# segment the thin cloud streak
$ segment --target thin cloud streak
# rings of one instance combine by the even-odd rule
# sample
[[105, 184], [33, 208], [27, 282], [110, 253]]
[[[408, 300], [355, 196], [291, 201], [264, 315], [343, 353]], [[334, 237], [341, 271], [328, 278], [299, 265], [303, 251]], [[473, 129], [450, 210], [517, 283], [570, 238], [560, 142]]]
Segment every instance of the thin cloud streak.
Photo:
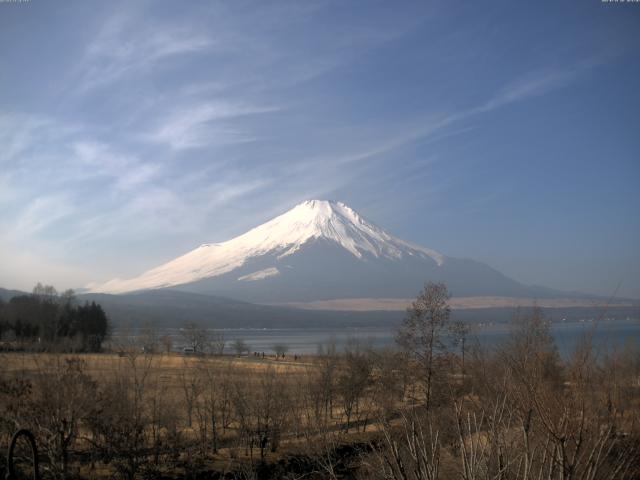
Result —
[[301, 171], [307, 168], [312, 164], [318, 162], [324, 163], [329, 162], [342, 165], [364, 161], [386, 154], [420, 140], [443, 138], [452, 134], [462, 134], [468, 131], [473, 127], [465, 127], [454, 132], [447, 133], [446, 129], [454, 125], [484, 114], [519, 103], [534, 97], [543, 95], [567, 86], [578, 78], [581, 68], [571, 67], [566, 69], [550, 70], [543, 72], [532, 72], [518, 80], [507, 84], [492, 97], [480, 105], [456, 112], [436, 115], [432, 115], [415, 126], [400, 134], [383, 140], [376, 138], [371, 139], [367, 144], [375, 146], [345, 154], [329, 157], [322, 157], [314, 158], [298, 163], [297, 169]]
[[557, 89], [565, 87], [577, 79], [582, 70], [581, 66], [575, 66], [570, 68], [542, 71], [543, 72], [532, 72], [513, 82], [507, 85], [493, 98], [473, 112], [488, 112], [507, 105], [545, 94]]
[[20, 237], [29, 237], [35, 235], [72, 215], [77, 210], [68, 196], [61, 193], [46, 196], [38, 197], [25, 206], [21, 213], [19, 220], [11, 232], [12, 236]]
[[179, 109], [170, 113], [157, 127], [152, 133], [141, 136], [144, 140], [167, 145], [175, 150], [179, 150], [203, 147], [214, 144], [224, 144], [243, 143], [256, 139], [248, 133], [240, 129], [230, 126], [227, 122], [239, 117], [275, 112], [279, 109], [275, 107], [260, 107], [243, 104], [236, 104], [228, 102], [215, 101]]
[[91, 169], [90, 175], [97, 176], [106, 176], [114, 179], [116, 187], [123, 190], [129, 190], [150, 182], [160, 174], [162, 166], [157, 163], [144, 162], [134, 156], [115, 153], [105, 144], [89, 141], [78, 141], [71, 145], [80, 165], [85, 165]]
[[193, 32], [191, 28], [155, 23], [143, 20], [137, 15], [125, 11], [108, 19], [94, 40], [87, 47], [84, 58], [77, 69], [78, 85], [78, 93], [84, 94], [117, 81], [126, 75], [147, 71], [156, 65], [175, 56], [204, 52], [214, 44], [206, 34]]

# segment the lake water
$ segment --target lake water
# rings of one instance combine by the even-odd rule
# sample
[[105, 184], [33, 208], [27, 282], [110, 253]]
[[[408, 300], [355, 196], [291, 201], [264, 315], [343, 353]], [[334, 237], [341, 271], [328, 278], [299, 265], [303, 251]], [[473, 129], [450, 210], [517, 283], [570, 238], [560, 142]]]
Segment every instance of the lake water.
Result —
[[[251, 351], [273, 353], [273, 345], [280, 344], [287, 345], [289, 354], [312, 354], [317, 353], [319, 345], [335, 344], [338, 350], [342, 350], [349, 341], [356, 339], [365, 345], [380, 348], [394, 346], [395, 327], [355, 327], [353, 328], [331, 329], [235, 329], [212, 330], [218, 333], [222, 333], [228, 345], [239, 338], [249, 345]], [[556, 322], [551, 325], [551, 332], [561, 355], [565, 358], [572, 353], [581, 338], [586, 334], [592, 332], [593, 344], [600, 353], [630, 345], [640, 346], [640, 319], [628, 319], [570, 322]], [[475, 340], [485, 347], [497, 346], [507, 338], [511, 330], [509, 324], [482, 324], [473, 326], [469, 337], [469, 344]], [[181, 349], [183, 341], [179, 329], [167, 329], [164, 333], [172, 335], [176, 349]]]

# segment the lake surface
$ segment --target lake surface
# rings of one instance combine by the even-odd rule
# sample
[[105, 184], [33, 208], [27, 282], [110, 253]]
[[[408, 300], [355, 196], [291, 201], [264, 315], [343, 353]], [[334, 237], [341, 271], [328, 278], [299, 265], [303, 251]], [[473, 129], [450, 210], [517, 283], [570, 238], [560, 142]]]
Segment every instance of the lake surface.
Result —
[[[355, 327], [336, 329], [229, 329], [210, 330], [214, 332], [223, 334], [228, 346], [225, 352], [230, 352], [230, 343], [239, 338], [249, 345], [252, 352], [273, 353], [273, 346], [277, 344], [287, 345], [289, 354], [316, 354], [320, 346], [327, 346], [333, 342], [340, 351], [351, 341], [356, 340], [362, 344], [377, 348], [394, 347], [395, 327]], [[630, 345], [640, 347], [640, 319], [627, 319], [569, 322], [557, 322], [551, 324], [551, 332], [562, 357], [571, 355], [579, 341], [586, 334], [591, 333], [594, 345], [598, 352], [603, 353]], [[508, 324], [480, 324], [471, 326], [468, 344], [476, 341], [487, 347], [498, 346], [508, 338], [511, 328]], [[184, 342], [179, 329], [166, 329], [162, 332], [171, 336], [176, 350], [181, 350]]]
[[[271, 352], [274, 344], [287, 344], [290, 353], [307, 354], [317, 352], [320, 345], [328, 345], [334, 341], [339, 351], [354, 339], [368, 346], [380, 348], [395, 346], [395, 330], [390, 328], [376, 327], [363, 327], [337, 330], [300, 330], [294, 329], [272, 330], [222, 330], [226, 340], [242, 339], [250, 346], [252, 351]], [[628, 344], [640, 346], [640, 320], [616, 320], [604, 322], [583, 322], [555, 323], [551, 325], [551, 332], [561, 356], [566, 357], [572, 353], [580, 340], [585, 334], [593, 332], [593, 344], [598, 350], [605, 352], [615, 348], [621, 348]], [[486, 347], [497, 346], [508, 338], [512, 328], [508, 325], [478, 325], [473, 327], [469, 338], [470, 342], [475, 341]]]

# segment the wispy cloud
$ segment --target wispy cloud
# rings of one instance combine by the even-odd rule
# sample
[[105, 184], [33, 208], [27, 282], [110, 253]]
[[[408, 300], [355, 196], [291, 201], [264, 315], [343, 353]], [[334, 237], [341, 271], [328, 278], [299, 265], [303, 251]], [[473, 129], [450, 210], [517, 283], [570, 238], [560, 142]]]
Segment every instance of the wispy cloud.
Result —
[[246, 180], [238, 179], [235, 181], [227, 181], [212, 185], [210, 188], [206, 189], [199, 195], [202, 201], [207, 205], [207, 209], [210, 211], [227, 203], [243, 197], [248, 194], [254, 193], [274, 184], [274, 178], [263, 177], [265, 178], [257, 178]]
[[138, 157], [114, 152], [108, 145], [93, 141], [76, 141], [71, 146], [79, 163], [90, 168], [88, 175], [101, 176], [106, 176], [113, 179], [117, 188], [125, 190], [137, 187], [154, 179], [160, 172], [161, 166], [158, 162], [154, 163], [142, 161]]
[[211, 39], [204, 33], [194, 32], [190, 27], [158, 23], [147, 20], [128, 11], [109, 18], [93, 41], [88, 45], [83, 59], [78, 68], [78, 86], [80, 92], [86, 92], [119, 80], [124, 76], [146, 71], [163, 60], [180, 55], [196, 53], [204, 51], [212, 45]]
[[[2, 132], [15, 146], [3, 152], [0, 161], [3, 167], [0, 177], [1, 196], [4, 208], [0, 211], [1, 236], [16, 244], [33, 244], [61, 236], [50, 232], [64, 222], [64, 243], [72, 250], [78, 243], [107, 238], [125, 231], [133, 238], [171, 231], [175, 233], [199, 231], [212, 211], [227, 203], [254, 193], [268, 186], [274, 179], [260, 166], [240, 170], [227, 163], [224, 169], [208, 163], [196, 170], [182, 168], [167, 161], [167, 156], [125, 153], [120, 149], [96, 138], [95, 132], [71, 129], [55, 119], [22, 115], [9, 117], [2, 117], [5, 128]], [[269, 110], [233, 105], [212, 104], [204, 106], [191, 125]], [[25, 127], [29, 127], [28, 134], [19, 136]], [[195, 137], [190, 137], [190, 144], [194, 145]]]
[[71, 199], [66, 195], [62, 193], [58, 193], [36, 198], [30, 202], [22, 209], [19, 220], [12, 230], [12, 234], [21, 237], [27, 237], [32, 236], [68, 217], [73, 214], [76, 210]]
[[[559, 69], [551, 69], [540, 71], [530, 72], [500, 88], [495, 94], [482, 104], [465, 109], [446, 113], [431, 115], [417, 125], [410, 128], [398, 135], [382, 141], [372, 142], [373, 147], [369, 147], [365, 150], [343, 156], [336, 160], [341, 163], [347, 163], [369, 159], [394, 150], [415, 141], [438, 137], [449, 136], [445, 130], [459, 123], [490, 112], [536, 97], [547, 94], [564, 87], [577, 80], [587, 65], [591, 66], [592, 62]], [[452, 133], [457, 134], [467, 131], [472, 127], [465, 127]]]
[[0, 143], [2, 146], [0, 153], [0, 164], [11, 161], [18, 155], [22, 153], [33, 144], [33, 141], [37, 131], [47, 124], [46, 120], [40, 117], [5, 113], [0, 115]]
[[68, 123], [59, 123], [42, 114], [29, 114], [21, 112], [0, 112], [0, 149], [0, 164], [10, 164], [15, 167], [25, 155], [32, 151], [41, 144], [56, 139], [67, 138], [78, 131], [78, 127]]
[[530, 72], [503, 87], [497, 94], [483, 105], [475, 109], [474, 112], [487, 112], [504, 106], [531, 98], [543, 95], [552, 91], [566, 86], [575, 80], [584, 68], [581, 64], [569, 67]]
[[216, 101], [197, 105], [187, 108], [180, 108], [172, 112], [162, 120], [152, 132], [143, 136], [145, 140], [167, 145], [176, 150], [195, 148], [215, 144], [244, 143], [255, 139], [250, 133], [232, 125], [229, 120], [239, 117], [267, 113], [279, 110], [275, 107], [258, 107], [244, 104]]

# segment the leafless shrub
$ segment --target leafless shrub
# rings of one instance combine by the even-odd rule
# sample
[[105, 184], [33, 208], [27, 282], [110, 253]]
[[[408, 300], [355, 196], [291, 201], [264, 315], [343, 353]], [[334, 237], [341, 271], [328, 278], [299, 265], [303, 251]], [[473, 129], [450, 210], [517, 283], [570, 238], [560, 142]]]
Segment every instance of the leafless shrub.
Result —
[[400, 417], [400, 424], [395, 427], [388, 423], [382, 425], [379, 445], [377, 445], [375, 454], [369, 457], [369, 474], [375, 478], [389, 480], [437, 480], [440, 476], [441, 445], [438, 432], [428, 418], [422, 417], [414, 410], [403, 412]]
[[348, 432], [352, 425], [352, 421], [356, 420], [356, 427], [362, 419], [361, 416], [364, 412], [360, 407], [363, 399], [371, 382], [372, 364], [367, 354], [356, 349], [350, 349], [345, 353], [343, 365], [337, 380], [337, 388], [342, 404], [342, 408], [345, 418], [345, 423], [344, 428]]
[[32, 381], [33, 389], [29, 398], [28, 412], [26, 418], [40, 441], [40, 448], [48, 457], [49, 461], [46, 467], [55, 478], [65, 478], [68, 473], [70, 450], [74, 445], [78, 437], [80, 427], [89, 412], [95, 396], [96, 384], [85, 372], [86, 363], [77, 357], [66, 358], [54, 355], [49, 361], [41, 363]]
[[148, 430], [151, 420], [147, 405], [147, 391], [153, 358], [150, 354], [141, 355], [134, 349], [123, 359], [124, 363], [123, 368], [109, 378], [105, 378], [99, 390], [94, 406], [87, 419], [87, 427], [90, 433], [87, 438], [103, 462], [112, 463], [120, 475], [124, 478], [132, 480], [148, 461]]

